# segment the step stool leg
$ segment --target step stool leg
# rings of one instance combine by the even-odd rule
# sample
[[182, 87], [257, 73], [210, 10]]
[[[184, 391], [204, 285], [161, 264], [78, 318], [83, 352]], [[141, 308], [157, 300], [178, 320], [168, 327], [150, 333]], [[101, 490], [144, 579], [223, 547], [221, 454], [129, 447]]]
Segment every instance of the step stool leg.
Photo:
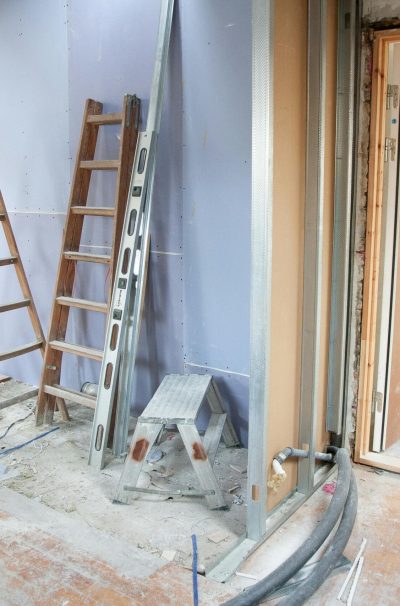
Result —
[[123, 503], [127, 503], [132, 499], [137, 498], [138, 494], [134, 492], [125, 490], [125, 486], [136, 487], [141, 470], [148, 454], [154, 443], [163, 425], [159, 423], [146, 423], [139, 420], [134, 433], [129, 451], [125, 460], [123, 469], [114, 500]]
[[213, 466], [217, 452], [218, 446], [220, 442], [222, 433], [226, 419], [227, 415], [226, 413], [221, 414], [219, 413], [212, 413], [207, 429], [204, 436], [203, 441], [204, 448], [207, 453], [211, 466]]
[[213, 470], [195, 424], [176, 424], [179, 431], [202, 489], [205, 490], [213, 490], [214, 494], [205, 496], [210, 509], [226, 509], [227, 507]]
[[[214, 380], [211, 381], [206, 397], [212, 413], [224, 413], [226, 412], [222, 397]], [[238, 437], [229, 416], [227, 416], [222, 433], [222, 437], [226, 446], [231, 447], [236, 446], [240, 444]]]

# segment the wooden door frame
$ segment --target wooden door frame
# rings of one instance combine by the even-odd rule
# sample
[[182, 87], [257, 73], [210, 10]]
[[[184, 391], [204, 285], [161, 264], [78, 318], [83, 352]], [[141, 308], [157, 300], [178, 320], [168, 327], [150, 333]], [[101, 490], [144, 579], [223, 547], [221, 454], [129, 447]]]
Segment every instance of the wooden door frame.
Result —
[[373, 46], [372, 90], [371, 99], [370, 140], [368, 183], [366, 238], [362, 314], [360, 361], [356, 430], [355, 451], [354, 458], [356, 462], [378, 467], [400, 473], [400, 459], [381, 453], [375, 453], [370, 450], [372, 407], [376, 342], [376, 332], [379, 286], [380, 248], [382, 232], [383, 177], [384, 161], [385, 115], [386, 104], [388, 51], [391, 43], [400, 42], [400, 29], [375, 31]]

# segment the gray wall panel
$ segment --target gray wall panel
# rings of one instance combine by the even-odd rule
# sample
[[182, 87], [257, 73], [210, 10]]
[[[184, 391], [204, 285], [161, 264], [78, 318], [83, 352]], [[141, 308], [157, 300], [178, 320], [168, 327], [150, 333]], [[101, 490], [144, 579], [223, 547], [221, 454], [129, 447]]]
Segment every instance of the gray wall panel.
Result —
[[[141, 411], [166, 373], [183, 371], [184, 360], [201, 366], [186, 365], [186, 371], [201, 372], [210, 365], [229, 404], [243, 443], [246, 439], [247, 412], [250, 219], [250, 83], [251, 18], [249, 3], [224, 0], [218, 2], [189, 0], [178, 3], [175, 15], [154, 190], [150, 270], [145, 313], [140, 342], [137, 379], [133, 400], [136, 411]], [[45, 331], [48, 323], [64, 218], [69, 189], [70, 172], [74, 161], [85, 98], [90, 97], [103, 101], [105, 111], [119, 110], [124, 92], [136, 93], [142, 100], [144, 117], [147, 112], [158, 23], [160, 1], [131, 0], [73, 0], [67, 6], [51, 0], [11, 3], [0, 0], [0, 31], [5, 42], [0, 62], [8, 84], [0, 92], [0, 109], [12, 117], [0, 126], [0, 181], [10, 208], [28, 209], [35, 214], [15, 214], [13, 223]], [[68, 337], [74, 342], [100, 347], [104, 336], [104, 316], [73, 312]], [[103, 301], [108, 284], [105, 268], [79, 265], [75, 295]], [[96, 381], [100, 367], [96, 363], [66, 356], [63, 382], [78, 389], [85, 380]], [[0, 370], [36, 384], [39, 380], [40, 355], [36, 352], [1, 366]], [[85, 225], [83, 243], [85, 252], [109, 244], [109, 220], [93, 219]], [[100, 174], [90, 191], [90, 204], [112, 205], [114, 189], [111, 175]], [[101, 135], [98, 157], [114, 158], [118, 147], [117, 129], [109, 127], [105, 136]], [[2, 338], [23, 337], [29, 326], [16, 319], [2, 331]], [[12, 283], [0, 273], [0, 288], [12, 295]], [[42, 215], [42, 208], [54, 215]], [[32, 26], [21, 30], [20, 23]]]
[[[185, 372], [199, 374], [211, 374], [215, 379], [225, 404], [227, 412], [232, 420], [241, 443], [246, 446], [248, 442], [248, 412], [249, 390], [249, 377], [243, 374], [223, 372], [215, 369], [187, 363], [185, 366]], [[199, 427], [205, 429], [208, 417], [203, 410], [199, 417]]]
[[[104, 111], [117, 111], [121, 106], [123, 94], [127, 92], [136, 94], [141, 98], [143, 111], [142, 128], [145, 126], [153, 69], [160, 3], [159, 0], [149, 3], [144, 0], [109, 2], [105, 0], [73, 0], [69, 5], [69, 80], [71, 124], [71, 156], [75, 156], [83, 105], [86, 98], [91, 97], [103, 102]], [[180, 257], [153, 254], [151, 260], [145, 319], [141, 336], [138, 367], [139, 375], [133, 400], [139, 408], [145, 405], [166, 372], [177, 372], [182, 366], [182, 262]], [[182, 236], [181, 143], [181, 86], [180, 47], [179, 38], [172, 42], [158, 152], [151, 231], [151, 250], [181, 254]], [[102, 319], [94, 314], [81, 316], [72, 324], [70, 334], [76, 341], [98, 346], [103, 338]], [[90, 204], [112, 205], [114, 177], [103, 174], [93, 176], [96, 180], [91, 187]], [[86, 246], [110, 244], [107, 220], [89, 219], [85, 227], [83, 241]], [[97, 157], [116, 158], [118, 130], [108, 129], [99, 141]], [[105, 275], [89, 285], [90, 273], [81, 269], [82, 278], [77, 286], [78, 291], [93, 289], [93, 293], [104, 299]], [[97, 380], [98, 364], [83, 360], [79, 364], [79, 382]], [[180, 25], [178, 20], [174, 25], [174, 32]]]
[[49, 211], [59, 211], [64, 209], [68, 188], [69, 161], [68, 156], [68, 98], [66, 12], [65, 3], [59, 0], [20, 0], [16, 3], [2, 0], [0, 4], [0, 38], [1, 42], [0, 67], [2, 82], [0, 89], [0, 106], [2, 118], [0, 122], [0, 184], [9, 210], [15, 209]]
[[250, 160], [251, 128], [251, 4], [227, 0], [216, 2], [209, 0], [202, 2], [183, 2], [182, 32], [184, 88], [183, 101], [183, 124], [184, 280], [184, 341], [186, 362], [247, 373], [249, 358], [249, 284], [250, 252], [250, 191], [251, 183]]
[[[10, 219], [17, 241], [21, 257], [46, 338], [50, 313], [64, 219], [63, 215], [11, 214]], [[17, 311], [0, 314], [0, 333], [1, 337], [0, 350], [5, 351], [14, 344], [15, 346], [34, 341], [34, 336], [26, 308]], [[42, 364], [41, 354], [35, 351], [29, 354], [0, 363], [0, 373], [9, 374], [17, 379], [38, 385]], [[13, 268], [0, 267], [0, 289], [2, 303], [21, 298], [19, 286], [15, 279], [15, 272]], [[0, 240], [3, 241], [2, 229], [0, 228]]]
[[146, 298], [146, 303], [138, 353], [135, 391], [133, 400], [135, 412], [141, 412], [166, 374], [183, 372], [182, 337], [182, 256], [174, 254], [154, 254], [150, 256], [149, 271]]

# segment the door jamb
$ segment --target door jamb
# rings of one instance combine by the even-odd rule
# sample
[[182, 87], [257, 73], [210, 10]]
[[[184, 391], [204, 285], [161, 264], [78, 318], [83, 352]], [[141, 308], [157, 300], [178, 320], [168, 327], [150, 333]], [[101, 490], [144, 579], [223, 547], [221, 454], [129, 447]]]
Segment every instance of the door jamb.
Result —
[[389, 43], [400, 42], [400, 29], [374, 31], [370, 132], [370, 144], [368, 182], [366, 240], [363, 294], [363, 305], [361, 335], [360, 366], [357, 411], [356, 434], [354, 458], [356, 462], [378, 467], [400, 473], [400, 462], [397, 458], [381, 453], [373, 453], [370, 448], [374, 368], [375, 362], [376, 330], [379, 277], [380, 247], [382, 224], [382, 195], [385, 127], [385, 99], [387, 88], [387, 60]]

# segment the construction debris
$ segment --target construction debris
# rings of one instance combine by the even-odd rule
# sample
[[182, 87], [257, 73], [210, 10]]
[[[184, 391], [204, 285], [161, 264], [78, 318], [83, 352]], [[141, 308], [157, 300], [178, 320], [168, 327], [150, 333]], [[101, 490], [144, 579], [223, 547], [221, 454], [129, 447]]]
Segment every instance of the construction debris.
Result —
[[176, 551], [172, 550], [165, 550], [161, 553], [161, 557], [166, 560], [170, 562], [174, 561], [176, 553]]
[[367, 542], [367, 541], [364, 537], [363, 539], [360, 548], [355, 558], [349, 571], [341, 588], [337, 597], [338, 600], [341, 600], [343, 595], [350, 580], [359, 561], [362, 556], [366, 546]]
[[356, 572], [350, 591], [346, 604], [348, 606], [352, 606], [353, 600], [358, 582], [359, 580], [364, 562], [364, 556], [361, 556], [359, 560]]

